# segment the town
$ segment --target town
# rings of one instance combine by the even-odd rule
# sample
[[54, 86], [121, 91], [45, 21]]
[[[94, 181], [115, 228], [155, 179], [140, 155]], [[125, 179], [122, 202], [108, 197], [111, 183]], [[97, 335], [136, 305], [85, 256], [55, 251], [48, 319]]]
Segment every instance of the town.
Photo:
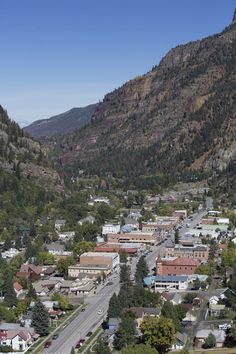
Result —
[[[172, 191], [161, 195], [133, 190], [123, 191], [108, 190], [102, 181], [98, 192], [88, 186], [69, 198], [59, 218], [55, 218], [53, 210], [47, 217], [38, 219], [31, 225], [17, 225], [14, 241], [6, 234], [5, 242], [1, 242], [1, 264], [0, 277], [2, 285], [0, 311], [1, 315], [0, 332], [1, 352], [42, 353], [60, 353], [81, 352], [108, 353], [121, 351], [125, 354], [127, 348], [133, 347], [138, 352], [144, 346], [152, 353], [151, 342], [159, 352], [186, 353], [199, 348], [230, 348], [236, 344], [235, 328], [236, 274], [234, 268], [236, 257], [236, 210], [225, 203], [218, 204], [211, 195], [211, 191], [207, 186], [183, 191]], [[67, 214], [72, 202], [85, 210], [84, 217], [77, 220], [77, 216]]]

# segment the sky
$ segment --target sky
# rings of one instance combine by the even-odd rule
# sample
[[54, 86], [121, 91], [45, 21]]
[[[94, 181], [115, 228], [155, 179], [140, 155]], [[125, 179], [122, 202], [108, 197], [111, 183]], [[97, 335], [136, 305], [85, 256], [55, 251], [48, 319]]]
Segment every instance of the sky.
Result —
[[177, 45], [202, 38], [221, 31], [231, 22], [236, 4], [236, 0], [0, 0], [0, 104], [7, 110], [10, 117], [24, 126], [38, 119], [48, 118], [53, 115], [61, 113], [75, 107], [82, 107], [102, 100], [105, 94], [119, 87], [127, 81], [150, 70], [169, 50]]

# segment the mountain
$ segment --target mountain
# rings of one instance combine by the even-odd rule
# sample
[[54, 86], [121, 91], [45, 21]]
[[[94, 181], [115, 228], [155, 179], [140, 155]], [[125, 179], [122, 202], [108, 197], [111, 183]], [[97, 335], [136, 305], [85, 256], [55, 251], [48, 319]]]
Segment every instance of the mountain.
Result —
[[56, 148], [60, 150], [60, 163], [66, 166], [76, 174], [79, 167], [89, 173], [104, 174], [110, 173], [119, 176], [135, 176], [150, 174], [182, 173], [186, 171], [194, 171], [210, 173], [223, 171], [236, 162], [236, 19], [235, 15], [232, 23], [220, 33], [201, 40], [178, 46], [168, 52], [158, 65], [145, 75], [137, 77], [105, 96], [103, 102], [99, 103], [95, 110], [90, 124], [61, 141]]
[[15, 175], [18, 179], [25, 178], [28, 182], [31, 181], [38, 182], [42, 186], [49, 188], [50, 186], [54, 189], [62, 190], [63, 189], [61, 180], [57, 172], [53, 168], [52, 164], [47, 154], [47, 150], [38, 142], [34, 141], [31, 137], [20, 128], [18, 124], [9, 118], [7, 112], [0, 105], [0, 166], [1, 176], [6, 173], [9, 179], [11, 175]]
[[28, 126], [23, 129], [27, 132], [32, 136], [36, 138], [48, 137], [71, 133], [78, 129], [83, 127], [90, 121], [93, 114], [97, 105], [98, 104], [93, 104], [82, 108], [74, 108], [68, 111], [58, 115], [52, 117], [48, 119], [37, 120]]

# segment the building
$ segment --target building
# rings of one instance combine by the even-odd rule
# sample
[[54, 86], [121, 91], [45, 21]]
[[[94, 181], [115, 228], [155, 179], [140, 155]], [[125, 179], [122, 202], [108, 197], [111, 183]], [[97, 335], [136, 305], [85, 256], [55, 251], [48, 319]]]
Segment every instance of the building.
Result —
[[33, 328], [28, 328], [22, 327], [18, 324], [6, 323], [4, 323], [0, 325], [0, 345], [4, 347], [5, 346], [9, 346], [11, 347], [13, 351], [22, 351], [20, 352], [26, 351], [29, 347], [39, 336], [40, 335], [36, 334]]
[[40, 266], [36, 266], [33, 264], [22, 264], [20, 269], [16, 274], [17, 277], [19, 278], [23, 278], [28, 279], [32, 282], [33, 282], [40, 279], [42, 270], [42, 267]]
[[94, 224], [95, 220], [95, 217], [94, 217], [90, 215], [84, 218], [79, 220], [78, 223], [80, 225], [87, 224], [85, 223]]
[[60, 231], [65, 225], [66, 224], [66, 220], [62, 219], [57, 219], [55, 222], [55, 229], [56, 231]]
[[150, 287], [151, 287], [156, 291], [154, 292], [173, 291], [185, 291], [188, 287], [188, 276], [163, 276], [157, 275], [155, 276], [149, 276], [144, 278], [144, 285]]
[[152, 232], [146, 233], [139, 231], [141, 232], [136, 231], [136, 232], [125, 233], [115, 234], [108, 234], [107, 239], [108, 243], [130, 243], [128, 242], [135, 243], [140, 243], [151, 244], [153, 245], [158, 243], [158, 239], [157, 235]]
[[180, 220], [176, 217], [168, 217], [162, 216], [164, 217], [158, 216], [155, 222], [148, 222], [144, 223], [144, 221], [141, 226], [142, 226], [142, 232], [157, 232], [162, 230], [167, 231], [171, 230], [178, 222]]
[[188, 218], [187, 217], [187, 210], [175, 210], [173, 214], [174, 217], [176, 217], [181, 220], [182, 219]]
[[83, 266], [99, 266], [104, 265], [109, 267], [113, 269], [120, 264], [120, 258], [118, 253], [94, 252], [88, 252], [81, 255], [80, 256], [80, 265]]
[[97, 245], [95, 249], [96, 252], [115, 252], [120, 253], [124, 252], [131, 256], [137, 255], [139, 253], [145, 250], [146, 248], [143, 244], [139, 243], [110, 243], [105, 242], [101, 243], [97, 243]]
[[199, 262], [195, 259], [183, 257], [179, 258], [177, 257], [166, 259], [161, 259], [159, 256], [156, 261], [156, 274], [159, 275], [187, 275], [194, 274], [195, 271], [199, 264]]
[[11, 248], [7, 250], [6, 251], [1, 253], [2, 257], [3, 258], [5, 259], [10, 258], [10, 259], [14, 257], [20, 253], [20, 251], [14, 248]]
[[211, 333], [215, 336], [216, 340], [216, 348], [222, 348], [224, 344], [226, 336], [226, 334], [224, 330], [217, 330], [205, 329], [201, 329], [203, 330], [199, 330], [196, 334], [195, 341], [195, 345], [197, 348], [201, 348], [209, 334]]
[[24, 294], [24, 292], [23, 288], [18, 282], [14, 282], [13, 285], [14, 290], [16, 294], [17, 299], [18, 298], [22, 295]]
[[187, 339], [188, 337], [186, 333], [176, 332], [175, 339], [175, 343], [173, 344], [171, 349], [174, 350], [182, 350], [185, 346], [187, 342]]
[[201, 262], [207, 262], [209, 254], [209, 247], [205, 245], [195, 245], [192, 247], [187, 247], [180, 245], [174, 245], [169, 243], [166, 245], [165, 252], [165, 257], [182, 257], [196, 259], [200, 261]]
[[99, 276], [103, 276], [103, 274], [108, 275], [112, 270], [111, 266], [103, 265], [90, 265], [86, 266], [78, 264], [79, 265], [73, 265], [68, 267], [68, 276], [73, 278], [77, 278], [83, 276], [85, 277], [96, 278]]
[[102, 228], [102, 235], [115, 234], [120, 232], [120, 225], [109, 224], [105, 224]]

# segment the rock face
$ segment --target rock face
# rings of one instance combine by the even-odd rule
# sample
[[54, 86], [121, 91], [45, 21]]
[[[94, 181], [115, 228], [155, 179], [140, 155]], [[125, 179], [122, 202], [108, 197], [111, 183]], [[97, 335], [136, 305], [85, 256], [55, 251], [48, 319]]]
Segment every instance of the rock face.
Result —
[[59, 190], [63, 190], [63, 184], [57, 172], [52, 168], [52, 164], [47, 155], [47, 150], [38, 142], [33, 140], [20, 128], [18, 124], [11, 120], [8, 116], [6, 111], [0, 105], [0, 169], [7, 172], [14, 173], [18, 172], [21, 176], [30, 180], [34, 180], [47, 187], [51, 186]]
[[39, 138], [55, 136], [63, 134], [67, 134], [71, 133], [87, 124], [91, 119], [97, 105], [93, 104], [82, 108], [74, 108], [68, 111], [58, 115], [52, 117], [48, 119], [39, 120], [24, 128], [24, 131], [28, 132], [32, 137]]
[[106, 95], [102, 103], [97, 106], [90, 125], [72, 135], [60, 143], [60, 160], [62, 164], [82, 168], [93, 173], [138, 174], [159, 173], [188, 170], [221, 171], [227, 168], [236, 158], [236, 24], [234, 15], [233, 22], [222, 32], [204, 39], [179, 46], [173, 49], [161, 60], [160, 64], [144, 75], [128, 82], [120, 88]]

